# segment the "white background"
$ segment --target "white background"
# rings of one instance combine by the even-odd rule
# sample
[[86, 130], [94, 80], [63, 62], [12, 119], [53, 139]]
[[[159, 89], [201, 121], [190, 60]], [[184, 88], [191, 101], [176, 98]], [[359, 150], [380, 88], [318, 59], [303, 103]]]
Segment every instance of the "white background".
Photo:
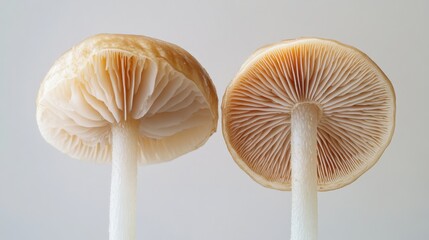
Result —
[[[97, 33], [125, 33], [147, 35], [178, 44], [194, 55], [210, 74], [221, 98], [226, 87], [247, 57], [258, 47], [284, 39], [311, 36], [330, 38], [355, 46], [365, 52], [382, 68], [395, 86], [397, 97], [397, 128], [392, 142], [378, 163], [354, 183], [342, 189], [319, 194], [319, 239], [339, 240], [384, 239], [429, 239], [429, 91], [429, 1], [238, 1], [67, 1], [36, 1], [0, 0], [0, 239], [108, 239], [108, 215], [110, 180], [110, 166], [72, 159], [47, 144], [40, 135], [35, 121], [35, 100], [40, 82], [54, 61], [64, 52], [87, 37]], [[138, 183], [137, 239], [214, 240], [222, 239], [229, 240], [289, 239], [291, 194], [264, 188], [251, 180], [232, 160], [225, 146], [219, 126], [218, 132], [201, 148], [174, 161], [158, 165], [140, 167]]]

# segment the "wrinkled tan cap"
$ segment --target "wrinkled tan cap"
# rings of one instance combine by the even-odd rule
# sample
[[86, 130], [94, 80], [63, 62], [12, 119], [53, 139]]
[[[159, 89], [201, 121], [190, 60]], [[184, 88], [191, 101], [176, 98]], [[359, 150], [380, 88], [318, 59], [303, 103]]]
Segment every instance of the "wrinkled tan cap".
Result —
[[264, 186], [282, 190], [291, 190], [290, 141], [290, 128], [291, 112], [299, 103], [314, 103], [320, 108], [322, 116], [317, 129], [317, 159], [318, 191], [325, 191], [340, 188], [354, 181], [377, 162], [392, 138], [395, 122], [395, 93], [390, 81], [374, 62], [363, 53], [355, 48], [330, 40], [310, 38], [289, 40], [259, 49], [246, 61], [228, 88], [223, 98], [222, 113], [223, 134], [229, 150], [237, 164], [256, 181]]
[[63, 152], [75, 158], [102, 161], [111, 161], [111, 127], [131, 119], [138, 123], [140, 154], [139, 152], [139, 163], [152, 163], [170, 160], [201, 146], [216, 129], [218, 115], [217, 110], [217, 97], [215, 89], [207, 73], [197, 61], [186, 51], [175, 45], [149, 37], [129, 35], [101, 34], [87, 39], [64, 54], [52, 67], [45, 78], [40, 88], [37, 100], [37, 120], [42, 136], [51, 144]]

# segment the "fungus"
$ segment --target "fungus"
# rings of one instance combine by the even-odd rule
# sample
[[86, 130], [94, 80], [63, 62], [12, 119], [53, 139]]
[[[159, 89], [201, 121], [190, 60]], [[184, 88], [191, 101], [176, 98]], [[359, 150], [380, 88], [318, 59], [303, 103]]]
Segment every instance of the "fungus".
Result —
[[41, 133], [45, 140], [61, 151], [74, 158], [102, 162], [112, 162], [112, 171], [109, 236], [111, 240], [126, 239], [135, 239], [135, 221], [137, 165], [165, 162], [200, 147], [216, 129], [218, 116], [217, 109], [217, 97], [214, 86], [205, 70], [189, 53], [175, 45], [148, 37], [131, 35], [102, 34], [89, 38], [67, 52], [53, 65], [41, 85], [37, 99], [37, 122]]
[[377, 162], [391, 140], [395, 123], [395, 97], [394, 90], [389, 80], [376, 64], [362, 52], [352, 47], [330, 40], [312, 38], [294, 39], [265, 47], [255, 52], [244, 64], [227, 89], [222, 102], [222, 122], [224, 138], [232, 157], [241, 168], [257, 182], [267, 187], [282, 190], [292, 190], [292, 200], [291, 239], [296, 240], [301, 239], [312, 240], [317, 238], [317, 191], [326, 191], [340, 188], [354, 181]]

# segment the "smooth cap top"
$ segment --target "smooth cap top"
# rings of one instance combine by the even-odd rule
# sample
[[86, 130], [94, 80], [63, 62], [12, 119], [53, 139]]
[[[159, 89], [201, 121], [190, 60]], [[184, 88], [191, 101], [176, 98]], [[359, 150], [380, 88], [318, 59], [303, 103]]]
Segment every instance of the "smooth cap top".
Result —
[[298, 104], [305, 103], [315, 104], [320, 108], [321, 116], [317, 131], [317, 159], [318, 191], [325, 191], [340, 188], [354, 181], [377, 162], [392, 138], [395, 122], [395, 93], [390, 81], [375, 63], [363, 53], [355, 48], [330, 40], [311, 38], [289, 40], [259, 49], [245, 62], [225, 93], [222, 106], [222, 116], [223, 132], [227, 146], [237, 164], [256, 181], [264, 186], [282, 190], [291, 190], [290, 143], [291, 112]]
[[64, 54], [51, 68], [41, 85], [37, 100], [37, 122], [42, 135], [47, 141], [61, 151], [75, 158], [102, 161], [111, 161], [111, 128], [128, 121], [134, 121], [139, 135], [139, 163], [150, 163], [167, 161], [201, 146], [216, 129], [218, 116], [217, 109], [217, 95], [209, 76], [199, 63], [187, 52], [176, 45], [148, 37], [131, 35], [101, 34], [87, 39]]

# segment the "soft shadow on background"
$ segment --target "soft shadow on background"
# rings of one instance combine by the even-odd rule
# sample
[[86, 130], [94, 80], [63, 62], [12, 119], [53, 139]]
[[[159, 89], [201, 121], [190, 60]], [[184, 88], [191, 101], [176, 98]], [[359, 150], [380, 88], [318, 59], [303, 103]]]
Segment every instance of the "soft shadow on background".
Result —
[[[110, 180], [110, 166], [75, 160], [59, 152], [44, 141], [40, 135], [35, 121], [35, 99], [41, 80], [57, 58], [75, 44], [96, 33], [124, 33], [146, 35], [178, 44], [194, 55], [210, 74], [221, 98], [226, 87], [246, 58], [258, 47], [285, 39], [312, 36], [335, 39], [358, 48], [369, 55], [383, 70], [393, 83], [397, 96], [397, 128], [391, 144], [377, 164], [354, 183], [342, 189], [319, 194], [319, 239], [341, 240], [382, 239], [428, 239], [429, 157], [428, 147], [429, 121], [428, 67], [429, 63], [429, 1], [422, 1], [243, 1], [87, 1], [11, 1], [1, 0], [0, 6], [0, 239], [107, 239]], [[218, 132], [201, 148], [166, 164], [140, 167], [138, 188], [137, 239], [215, 240], [288, 239], [290, 234], [290, 193], [266, 189], [251, 180], [232, 160], [224, 143], [219, 126]]]

